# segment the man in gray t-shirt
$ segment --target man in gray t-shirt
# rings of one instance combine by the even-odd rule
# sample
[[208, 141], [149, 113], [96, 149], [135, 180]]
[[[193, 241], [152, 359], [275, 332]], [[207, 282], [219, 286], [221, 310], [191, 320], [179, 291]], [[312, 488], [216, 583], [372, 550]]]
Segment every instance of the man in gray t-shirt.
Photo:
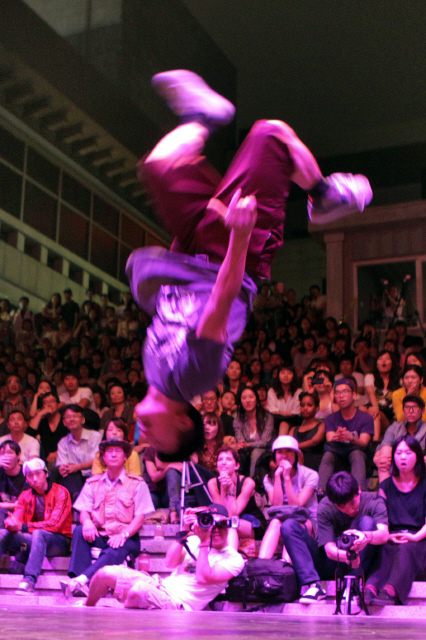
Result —
[[[317, 540], [313, 539], [306, 530], [299, 528], [292, 530], [287, 527], [288, 534], [283, 541], [290, 556], [297, 576], [301, 586], [306, 585], [307, 589], [300, 599], [300, 603], [309, 604], [325, 599], [326, 595], [320, 584], [320, 579], [333, 579], [337, 563], [349, 564], [348, 573], [354, 568], [361, 566], [367, 575], [376, 555], [376, 546], [387, 542], [389, 532], [386, 506], [382, 498], [376, 495], [362, 492], [355, 478], [346, 471], [334, 474], [329, 480], [326, 487], [326, 497], [319, 503], [317, 515], [318, 529]], [[351, 550], [356, 553], [355, 560], [349, 561], [347, 552], [339, 549], [337, 544], [338, 538], [344, 533], [351, 534], [356, 538]]]

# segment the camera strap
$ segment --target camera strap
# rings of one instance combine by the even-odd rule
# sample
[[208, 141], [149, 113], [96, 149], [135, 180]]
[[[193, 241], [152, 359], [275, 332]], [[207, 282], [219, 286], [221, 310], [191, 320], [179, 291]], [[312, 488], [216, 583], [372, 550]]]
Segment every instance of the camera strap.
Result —
[[[197, 559], [191, 551], [187, 543], [187, 538], [190, 532], [182, 531], [178, 531], [175, 535], [175, 537], [176, 541], [180, 543], [185, 549], [190, 556], [191, 556], [193, 560], [197, 561]], [[210, 549], [211, 547], [211, 540], [210, 542]]]

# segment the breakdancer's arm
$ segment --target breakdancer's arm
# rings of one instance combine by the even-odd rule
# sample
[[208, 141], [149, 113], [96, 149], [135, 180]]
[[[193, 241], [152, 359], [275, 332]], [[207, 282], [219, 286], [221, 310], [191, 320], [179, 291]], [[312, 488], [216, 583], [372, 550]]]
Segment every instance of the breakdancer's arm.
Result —
[[255, 196], [248, 196], [240, 199], [241, 190], [237, 190], [232, 199], [225, 220], [225, 224], [230, 231], [230, 235], [227, 253], [218, 273], [216, 281], [209, 299], [201, 315], [196, 332], [197, 337], [213, 340], [219, 342], [225, 342], [227, 335], [227, 324], [233, 301], [239, 295], [244, 277], [247, 252], [251, 235], [257, 216], [257, 204]]

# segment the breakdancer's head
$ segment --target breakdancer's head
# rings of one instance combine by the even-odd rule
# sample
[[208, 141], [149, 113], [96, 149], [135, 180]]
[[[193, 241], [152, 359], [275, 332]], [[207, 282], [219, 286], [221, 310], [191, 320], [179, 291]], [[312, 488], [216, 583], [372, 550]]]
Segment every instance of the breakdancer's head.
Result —
[[155, 449], [160, 459], [165, 462], [187, 460], [193, 452], [201, 449], [204, 443], [204, 426], [202, 416], [192, 405], [167, 398], [164, 394], [151, 385], [144, 399], [135, 408], [141, 434]]

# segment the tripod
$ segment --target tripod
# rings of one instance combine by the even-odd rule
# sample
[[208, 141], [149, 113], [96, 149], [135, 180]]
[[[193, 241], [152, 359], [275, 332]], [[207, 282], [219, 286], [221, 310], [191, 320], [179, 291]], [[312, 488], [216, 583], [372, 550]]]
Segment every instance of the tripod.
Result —
[[[351, 614], [351, 604], [353, 596], [358, 596], [361, 610], [365, 611], [366, 615], [370, 615], [364, 600], [364, 575], [360, 567], [354, 575], [345, 575], [344, 563], [338, 563], [335, 576], [336, 584], [336, 609], [333, 615], [356, 615], [361, 612]], [[349, 562], [355, 559], [357, 553], [347, 550], [347, 557]], [[343, 612], [341, 608], [343, 605]]]
[[[195, 465], [192, 461], [184, 461], [182, 464], [181, 487], [180, 510], [180, 528], [182, 531], [183, 525], [183, 515], [185, 507], [185, 493], [188, 493], [192, 488], [201, 486], [210, 502], [211, 504], [213, 501], [207, 486], [201, 477]], [[197, 479], [195, 482], [191, 482], [191, 470]]]

